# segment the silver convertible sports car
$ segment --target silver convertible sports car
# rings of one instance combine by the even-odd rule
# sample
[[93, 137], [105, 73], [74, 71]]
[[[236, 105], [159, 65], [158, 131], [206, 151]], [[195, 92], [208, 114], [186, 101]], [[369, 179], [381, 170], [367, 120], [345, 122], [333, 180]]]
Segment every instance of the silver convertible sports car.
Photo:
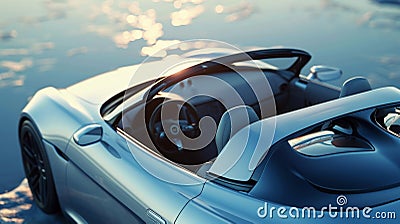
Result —
[[341, 88], [325, 83], [341, 76], [341, 69], [324, 66], [312, 66], [308, 75], [302, 75], [301, 70], [312, 57], [307, 52], [296, 49], [276, 48], [241, 52], [215, 51], [209, 52], [198, 50], [180, 56], [174, 55], [132, 66], [124, 67], [86, 80], [64, 89], [46, 88], [37, 92], [22, 112], [19, 124], [19, 137], [25, 173], [36, 204], [46, 213], [62, 212], [70, 223], [173, 223], [178, 224], [203, 223], [368, 223], [380, 219], [398, 224], [396, 214], [400, 209], [400, 90], [394, 87], [372, 89], [366, 78], [356, 77], [346, 80]]

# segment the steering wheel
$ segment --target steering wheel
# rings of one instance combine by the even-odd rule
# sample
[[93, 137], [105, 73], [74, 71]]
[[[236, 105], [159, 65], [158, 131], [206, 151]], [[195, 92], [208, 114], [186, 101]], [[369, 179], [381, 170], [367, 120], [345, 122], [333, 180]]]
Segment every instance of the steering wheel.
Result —
[[169, 159], [178, 162], [183, 162], [181, 161], [177, 161], [180, 157], [184, 158], [185, 156], [178, 156], [190, 150], [185, 150], [184, 141], [185, 137], [193, 139], [199, 136], [200, 134], [198, 113], [195, 107], [189, 103], [177, 100], [165, 100], [155, 108], [150, 117], [148, 124], [148, 128], [152, 141], [160, 152], [162, 154]]

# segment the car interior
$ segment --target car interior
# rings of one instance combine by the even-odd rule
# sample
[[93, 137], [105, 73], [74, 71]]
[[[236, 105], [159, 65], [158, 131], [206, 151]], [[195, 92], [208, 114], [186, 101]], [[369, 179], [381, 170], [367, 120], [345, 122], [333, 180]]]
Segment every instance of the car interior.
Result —
[[[234, 135], [248, 125], [273, 116], [286, 116], [297, 110], [337, 99], [337, 103], [346, 101], [345, 97], [373, 90], [365, 77], [354, 77], [345, 81], [341, 87], [330, 85], [311, 68], [308, 76], [291, 71], [283, 66], [252, 66], [243, 62], [206, 70], [197, 74], [186, 74], [187, 70], [146, 84], [122, 96], [120, 100], [135, 98], [111, 124], [118, 131], [161, 159], [225, 187], [248, 194], [256, 198], [281, 204], [303, 207], [305, 201], [317, 206], [327, 205], [320, 199], [343, 192], [356, 196], [351, 199], [364, 206], [364, 194], [379, 195], [371, 198], [372, 204], [386, 199], [375, 190], [397, 185], [398, 177], [394, 178], [387, 167], [388, 161], [400, 158], [391, 152], [400, 146], [400, 105], [391, 105], [380, 108], [369, 108], [370, 102], [365, 100], [365, 109], [358, 111], [359, 105], [353, 105], [351, 112], [313, 124], [289, 134], [273, 144], [250, 172], [248, 179], [232, 178], [212, 172], [213, 165], [219, 165], [221, 151], [229, 158], [231, 151], [240, 147], [227, 147], [239, 141], [237, 137], [229, 142]], [[358, 174], [365, 172], [370, 174], [362, 177]], [[388, 147], [387, 140], [394, 142]], [[110, 110], [117, 108], [109, 105]], [[323, 75], [332, 73], [332, 69]], [[101, 113], [107, 114], [107, 108]]]
[[[287, 70], [278, 68], [256, 69], [254, 67], [239, 65], [230, 68], [226, 67], [205, 75], [189, 77], [180, 81], [160, 92], [145, 104], [129, 108], [118, 122], [117, 127], [169, 160], [187, 168], [197, 173], [204, 163], [214, 160], [231, 136], [242, 127], [260, 119], [285, 113], [302, 108], [371, 89], [367, 79], [358, 77], [346, 81], [341, 89], [317, 80], [312, 80], [302, 75], [287, 80]], [[177, 134], [180, 129], [186, 138], [197, 139], [201, 134], [212, 132], [217, 134], [211, 136], [212, 140], [204, 143], [201, 147], [189, 150], [179, 138]], [[214, 129], [209, 126], [200, 132], [199, 121], [205, 117], [210, 117], [215, 122]], [[176, 120], [175, 125], [164, 123], [172, 120]], [[166, 110], [161, 113], [162, 109], [170, 107], [170, 111]], [[231, 124], [238, 126], [231, 128]], [[164, 125], [171, 126], [165, 129]]]
[[[159, 157], [205, 178], [210, 178], [208, 171], [219, 154], [233, 135], [249, 124], [269, 117], [276, 116], [332, 100], [371, 90], [372, 89], [367, 79], [363, 77], [349, 78], [340, 88], [327, 83], [333, 77], [339, 77], [343, 73], [340, 69], [324, 66], [312, 66], [309, 75], [301, 75], [300, 71], [311, 57], [306, 52], [273, 50], [274, 59], [282, 57], [293, 59], [292, 54], [298, 54], [296, 60], [289, 60], [289, 64], [273, 61], [263, 60], [271, 56], [270, 51], [253, 51], [251, 63], [239, 57], [239, 61], [229, 58], [216, 66], [214, 61], [203, 63], [181, 71], [173, 75], [148, 82], [122, 93], [110, 103], [106, 103], [101, 112], [103, 116], [116, 108], [123, 101], [130, 102], [115, 119], [110, 120], [113, 127]], [[359, 134], [357, 128], [361, 121], [351, 115], [331, 120], [292, 135], [287, 139], [284, 146], [299, 154], [311, 157], [358, 151], [367, 151], [374, 150], [372, 145]], [[400, 117], [400, 108], [390, 107], [376, 110], [373, 120], [381, 128], [399, 137]], [[261, 164], [256, 169], [248, 182], [240, 182], [211, 177], [215, 181], [220, 181], [226, 186], [242, 191], [249, 191], [260, 178], [265, 164]]]

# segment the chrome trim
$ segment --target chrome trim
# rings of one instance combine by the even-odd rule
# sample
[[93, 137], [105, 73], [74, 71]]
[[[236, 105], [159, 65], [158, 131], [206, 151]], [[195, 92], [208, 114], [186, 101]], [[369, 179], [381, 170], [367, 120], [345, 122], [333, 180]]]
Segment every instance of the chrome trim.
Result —
[[81, 146], [84, 146], [95, 143], [101, 140], [103, 132], [102, 126], [98, 124], [90, 124], [81, 128], [77, 131], [74, 133], [73, 138], [76, 143]]
[[162, 217], [152, 210], [150, 209], [148, 209], [146, 213], [148, 217], [154, 221], [155, 223], [160, 224], [166, 224], [166, 222]]
[[330, 140], [332, 140], [334, 135], [334, 132], [330, 131], [321, 131], [319, 132], [313, 133], [303, 136], [298, 137], [293, 139], [288, 140], [289, 145], [296, 150], [298, 150], [305, 147], [316, 143], [323, 142]]

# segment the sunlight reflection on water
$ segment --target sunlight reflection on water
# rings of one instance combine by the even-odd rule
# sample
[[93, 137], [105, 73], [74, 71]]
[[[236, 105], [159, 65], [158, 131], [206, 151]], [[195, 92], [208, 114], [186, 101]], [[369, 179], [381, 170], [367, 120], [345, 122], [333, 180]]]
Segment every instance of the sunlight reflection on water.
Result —
[[[99, 38], [105, 37], [114, 43], [117, 48], [128, 49], [132, 46], [139, 48], [140, 56], [149, 56], [162, 57], [166, 56], [166, 52], [154, 53], [169, 44], [175, 44], [186, 39], [178, 35], [185, 29], [185, 36], [193, 31], [204, 30], [201, 36], [192, 36], [192, 38], [204, 38], [204, 34], [210, 33], [214, 39], [221, 35], [221, 39], [241, 45], [245, 47], [248, 40], [241, 40], [233, 35], [227, 38], [225, 32], [217, 31], [219, 29], [223, 30], [227, 24], [248, 20], [247, 28], [254, 32], [248, 35], [254, 35], [262, 31], [263, 25], [269, 17], [282, 15], [276, 14], [270, 16], [266, 12], [270, 8], [280, 9], [283, 16], [289, 13], [300, 11], [313, 17], [324, 20], [323, 12], [327, 18], [333, 18], [338, 15], [348, 19], [355, 15], [356, 19], [350, 23], [349, 27], [367, 27], [373, 29], [381, 29], [377, 32], [400, 32], [400, 11], [398, 7], [377, 7], [380, 1], [365, 1], [356, 3], [344, 1], [324, 0], [314, 0], [294, 7], [293, 1], [285, 1], [278, 3], [245, 0], [206, 2], [202, 0], [152, 0], [154, 1], [93, 0], [82, 3], [76, 0], [50, 0], [44, 2], [42, 6], [35, 5], [36, 9], [12, 18], [3, 18], [0, 22], [0, 40], [11, 47], [0, 47], [0, 54], [1, 58], [0, 71], [3, 77], [0, 81], [2, 87], [18, 84], [18, 86], [24, 83], [21, 78], [27, 74], [17, 74], [25, 71], [27, 67], [32, 67], [38, 72], [48, 72], [57, 67], [57, 63], [61, 63], [59, 51], [56, 46], [61, 41], [70, 45], [68, 38], [74, 30], [78, 30], [78, 35], [96, 34]], [[76, 41], [76, 45], [64, 50], [64, 55], [71, 57], [86, 55], [92, 58], [91, 49], [87, 41]], [[326, 28], [333, 27], [339, 32], [347, 29], [339, 22], [332, 21]], [[64, 30], [65, 35], [60, 35], [60, 30], [55, 29], [58, 22], [67, 25]], [[55, 50], [52, 55], [53, 61], [46, 55], [46, 59], [40, 58], [43, 52]], [[41, 34], [33, 32], [34, 28], [45, 29], [48, 33]], [[266, 46], [256, 37], [253, 46]], [[392, 57], [397, 55], [381, 55], [373, 61], [379, 63], [381, 57]], [[388, 78], [395, 77], [397, 72], [393, 70], [388, 72]], [[281, 25], [278, 20], [276, 25], [269, 24], [272, 30]], [[370, 42], [372, 38], [366, 37], [360, 42]], [[32, 33], [35, 38], [25, 36], [27, 32]], [[296, 44], [295, 38], [287, 42]], [[192, 46], [184, 48], [188, 50], [197, 48]], [[267, 46], [274, 46], [270, 42], [266, 40]], [[230, 30], [233, 34], [241, 31]], [[305, 25], [304, 33], [309, 28]], [[12, 77], [19, 77], [11, 81]], [[382, 67], [388, 68], [384, 63]], [[72, 24], [75, 29], [70, 29]], [[286, 26], [282, 25], [282, 31]], [[55, 23], [49, 26], [51, 22]]]

